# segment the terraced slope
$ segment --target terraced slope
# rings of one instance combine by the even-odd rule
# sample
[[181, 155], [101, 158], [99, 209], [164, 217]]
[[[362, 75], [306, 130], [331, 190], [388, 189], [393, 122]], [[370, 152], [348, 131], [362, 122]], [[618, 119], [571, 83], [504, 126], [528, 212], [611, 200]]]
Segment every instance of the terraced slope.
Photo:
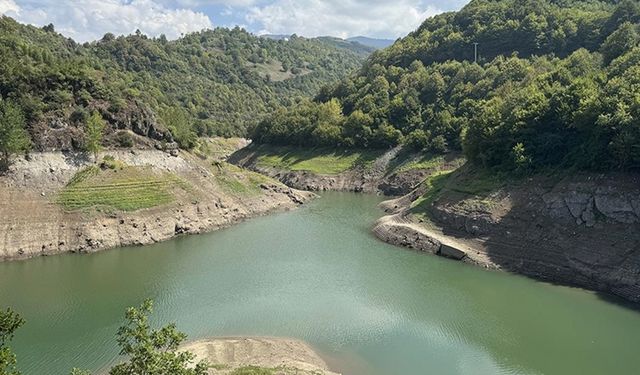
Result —
[[172, 173], [162, 173], [154, 172], [151, 168], [124, 166], [114, 169], [103, 170], [96, 166], [90, 166], [77, 173], [72, 180], [60, 193], [57, 200], [66, 210], [74, 210], [90, 208], [101, 208], [131, 211], [158, 206], [169, 203], [175, 200], [175, 195], [179, 193], [188, 193], [189, 184]]

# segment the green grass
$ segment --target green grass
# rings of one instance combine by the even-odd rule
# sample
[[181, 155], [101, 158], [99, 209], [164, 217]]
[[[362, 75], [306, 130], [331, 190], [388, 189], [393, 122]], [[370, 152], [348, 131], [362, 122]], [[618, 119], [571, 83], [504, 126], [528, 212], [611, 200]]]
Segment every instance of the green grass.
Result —
[[432, 175], [423, 182], [426, 188], [426, 192], [419, 198], [414, 201], [411, 206], [411, 211], [416, 214], [423, 214], [433, 202], [441, 195], [453, 173], [452, 171], [444, 171]]
[[250, 64], [249, 67], [254, 69], [262, 78], [265, 78], [268, 74], [272, 82], [279, 82], [287, 80], [294, 77], [290, 70], [283, 72], [282, 69], [282, 63], [278, 61], [272, 61], [268, 63]]
[[426, 188], [426, 192], [419, 198], [414, 201], [411, 206], [411, 211], [418, 216], [425, 215], [432, 203], [441, 197], [446, 196], [450, 198], [455, 198], [459, 205], [471, 209], [482, 207], [491, 208], [495, 203], [488, 198], [489, 194], [499, 189], [508, 183], [509, 179], [504, 176], [495, 175], [487, 171], [475, 170], [466, 166], [453, 170], [441, 171], [434, 174], [428, 178], [423, 182]]
[[225, 158], [230, 155], [238, 149], [238, 145], [241, 141], [240, 138], [232, 138], [215, 137], [211, 138], [200, 138], [196, 146], [192, 151], [196, 155], [202, 159], [206, 159], [210, 157], [220, 160]]
[[430, 170], [432, 171], [448, 169], [454, 169], [462, 166], [465, 162], [464, 158], [455, 154], [442, 155], [426, 154], [404, 149], [392, 160], [391, 160], [387, 169], [387, 173], [403, 173], [415, 170]]
[[77, 173], [63, 190], [58, 194], [57, 203], [61, 205], [67, 210], [71, 211], [92, 208], [131, 211], [158, 206], [169, 203], [174, 200], [174, 189], [179, 188], [184, 190], [188, 188], [187, 184], [176, 176], [168, 173], [160, 174], [153, 173], [150, 169], [125, 166], [115, 169], [102, 170], [96, 166], [91, 166]]
[[493, 174], [488, 171], [480, 170], [473, 170], [469, 168], [460, 168], [455, 175], [455, 183], [450, 185], [450, 190], [461, 193], [472, 195], [481, 195], [495, 190], [503, 186], [509, 182], [513, 182], [513, 180], [507, 176]]
[[231, 164], [225, 163], [221, 163], [217, 166], [213, 166], [212, 170], [215, 176], [215, 180], [220, 187], [227, 192], [236, 195], [253, 196], [261, 194], [262, 190], [259, 186], [264, 183], [272, 182], [268, 177], [251, 171], [245, 170]]
[[295, 171], [306, 171], [323, 175], [336, 175], [351, 169], [358, 167], [370, 167], [377, 157], [378, 157], [384, 152], [377, 150], [346, 150], [324, 149], [305, 149], [286, 147], [261, 146], [257, 148], [258, 157], [257, 162], [258, 167], [264, 167]]
[[407, 160], [398, 166], [396, 170], [399, 173], [420, 169], [434, 169], [446, 162], [444, 156], [440, 155], [435, 156], [431, 155], [426, 155], [419, 158], [415, 158]]
[[245, 366], [247, 367], [243, 367], [236, 369], [229, 374], [231, 375], [272, 375], [275, 373], [273, 369], [254, 366]]

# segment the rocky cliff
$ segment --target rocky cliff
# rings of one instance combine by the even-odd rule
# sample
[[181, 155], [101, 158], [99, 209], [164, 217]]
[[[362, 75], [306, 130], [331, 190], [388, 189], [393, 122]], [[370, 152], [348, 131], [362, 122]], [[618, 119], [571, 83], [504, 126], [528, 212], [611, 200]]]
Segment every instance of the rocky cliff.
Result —
[[440, 190], [435, 192], [425, 189], [399, 201], [390, 201], [383, 206], [391, 215], [379, 221], [374, 229], [376, 235], [387, 242], [492, 268], [515, 272], [546, 281], [582, 287], [640, 303], [640, 190], [640, 176], [627, 174], [575, 175], [558, 179], [537, 177], [493, 188], [480, 193], [465, 191], [464, 182], [454, 173]]

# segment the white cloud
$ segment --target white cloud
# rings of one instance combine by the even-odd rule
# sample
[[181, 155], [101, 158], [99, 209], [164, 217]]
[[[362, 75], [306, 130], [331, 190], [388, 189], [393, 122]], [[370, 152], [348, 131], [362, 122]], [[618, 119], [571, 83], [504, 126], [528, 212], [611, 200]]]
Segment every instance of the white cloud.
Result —
[[434, 6], [426, 4], [419, 0], [398, 0], [394, 1], [380, 0], [367, 1], [345, 0], [276, 0], [270, 4], [251, 7], [246, 17], [247, 21], [257, 29], [261, 29], [261, 33], [286, 34], [295, 32], [307, 36], [316, 36], [329, 35], [341, 37], [349, 37], [359, 35], [364, 35], [378, 37], [397, 37], [402, 36], [416, 28], [427, 18], [442, 12]]
[[7, 14], [12, 13], [10, 14], [15, 14], [19, 9], [18, 5], [12, 0], [0, 0], [0, 14]]
[[174, 9], [163, 5], [153, 0], [56, 0], [26, 1], [24, 5], [18, 7], [13, 0], [0, 0], [0, 11], [5, 7], [11, 10], [6, 13], [21, 22], [39, 25], [53, 23], [57, 31], [80, 42], [100, 39], [105, 33], [110, 32], [116, 34], [128, 34], [140, 29], [143, 33], [154, 36], [164, 33], [169, 38], [177, 38], [183, 33], [193, 32], [212, 27], [212, 23], [208, 16], [203, 13], [184, 8]]

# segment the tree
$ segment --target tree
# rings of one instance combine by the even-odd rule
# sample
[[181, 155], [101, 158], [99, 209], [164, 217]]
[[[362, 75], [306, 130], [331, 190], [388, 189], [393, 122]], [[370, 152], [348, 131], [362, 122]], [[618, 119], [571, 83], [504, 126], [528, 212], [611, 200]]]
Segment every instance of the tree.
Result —
[[126, 323], [118, 330], [117, 339], [120, 349], [120, 354], [129, 358], [127, 362], [119, 364], [112, 368], [108, 374], [113, 375], [129, 375], [133, 374], [142, 375], [205, 375], [209, 365], [205, 362], [194, 363], [195, 356], [190, 352], [178, 352], [178, 347], [186, 338], [185, 334], [177, 330], [174, 323], [157, 330], [151, 329], [148, 319], [153, 307], [152, 301], [147, 300], [138, 308], [130, 307], [125, 314]]
[[98, 154], [102, 149], [102, 141], [105, 128], [106, 128], [106, 124], [102, 117], [98, 112], [94, 112], [90, 117], [87, 122], [87, 138], [86, 149], [94, 155], [94, 161], [98, 161]]
[[51, 23], [43, 27], [43, 30], [46, 32], [53, 33], [55, 32], [55, 28], [53, 24]]
[[13, 339], [15, 331], [23, 325], [25, 321], [21, 316], [9, 309], [0, 312], [0, 375], [20, 375], [20, 372], [16, 368], [16, 356], [8, 346], [8, 342]]
[[10, 160], [11, 156], [21, 151], [26, 151], [31, 147], [31, 142], [28, 134], [25, 128], [25, 118], [20, 108], [15, 103], [11, 102], [0, 101], [0, 170], [6, 170], [10, 164]]
[[193, 127], [188, 116], [188, 113], [183, 109], [179, 107], [172, 107], [166, 109], [161, 112], [161, 117], [169, 130], [170, 130], [173, 137], [180, 147], [184, 149], [191, 149], [197, 145], [197, 134], [193, 131]]
[[608, 64], [615, 59], [631, 49], [638, 44], [639, 36], [635, 25], [628, 22], [625, 22], [614, 32], [608, 37], [602, 45], [601, 50], [606, 64]]

